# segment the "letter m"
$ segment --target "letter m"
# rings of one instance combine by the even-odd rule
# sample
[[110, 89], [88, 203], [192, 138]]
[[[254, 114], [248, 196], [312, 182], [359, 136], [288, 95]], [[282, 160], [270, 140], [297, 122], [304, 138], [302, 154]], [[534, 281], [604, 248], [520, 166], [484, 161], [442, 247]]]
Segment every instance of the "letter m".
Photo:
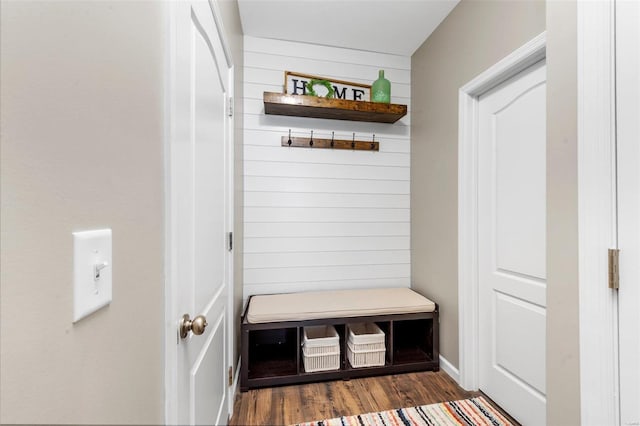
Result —
[[339, 99], [346, 99], [346, 87], [343, 87], [341, 92], [338, 87], [334, 85], [333, 87], [334, 91], [334, 98]]

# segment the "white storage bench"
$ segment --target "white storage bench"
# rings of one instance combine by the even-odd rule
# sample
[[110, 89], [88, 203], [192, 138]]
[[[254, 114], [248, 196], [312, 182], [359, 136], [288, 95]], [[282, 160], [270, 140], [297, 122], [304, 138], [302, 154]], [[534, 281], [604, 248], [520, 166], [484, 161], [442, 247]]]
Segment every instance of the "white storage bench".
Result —
[[242, 357], [240, 381], [242, 391], [259, 387], [386, 374], [439, 369], [438, 305], [407, 287], [379, 289], [346, 290], [250, 296], [242, 318], [241, 331]]

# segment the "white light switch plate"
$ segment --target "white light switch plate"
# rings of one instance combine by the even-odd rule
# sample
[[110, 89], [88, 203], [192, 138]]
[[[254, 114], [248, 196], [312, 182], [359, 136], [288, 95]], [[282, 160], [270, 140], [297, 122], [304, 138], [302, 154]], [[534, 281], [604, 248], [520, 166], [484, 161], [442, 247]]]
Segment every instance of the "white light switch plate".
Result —
[[111, 229], [98, 230], [73, 233], [74, 243], [74, 310], [73, 319], [74, 323], [107, 305], [112, 301], [112, 234]]

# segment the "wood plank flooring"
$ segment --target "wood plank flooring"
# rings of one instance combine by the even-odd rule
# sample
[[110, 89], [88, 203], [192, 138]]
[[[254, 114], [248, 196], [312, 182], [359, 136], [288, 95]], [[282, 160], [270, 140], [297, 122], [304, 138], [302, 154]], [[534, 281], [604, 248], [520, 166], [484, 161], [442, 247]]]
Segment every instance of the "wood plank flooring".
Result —
[[356, 379], [348, 381], [335, 381], [259, 389], [238, 394], [234, 403], [234, 415], [230, 421], [230, 425], [288, 425], [306, 421], [318, 420], [348, 415], [359, 414], [468, 398], [481, 395], [481, 392], [469, 392], [462, 389], [443, 371], [413, 373]]

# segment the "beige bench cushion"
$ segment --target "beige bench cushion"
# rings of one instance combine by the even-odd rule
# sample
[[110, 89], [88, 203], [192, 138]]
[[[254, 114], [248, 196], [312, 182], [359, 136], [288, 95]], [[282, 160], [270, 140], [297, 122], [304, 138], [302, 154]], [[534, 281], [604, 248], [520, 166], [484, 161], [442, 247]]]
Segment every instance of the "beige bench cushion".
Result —
[[325, 291], [253, 296], [250, 303], [247, 314], [248, 323], [263, 323], [317, 319], [412, 313], [431, 312], [435, 311], [435, 303], [412, 290], [408, 288], [387, 288], [383, 289], [368, 289]]

